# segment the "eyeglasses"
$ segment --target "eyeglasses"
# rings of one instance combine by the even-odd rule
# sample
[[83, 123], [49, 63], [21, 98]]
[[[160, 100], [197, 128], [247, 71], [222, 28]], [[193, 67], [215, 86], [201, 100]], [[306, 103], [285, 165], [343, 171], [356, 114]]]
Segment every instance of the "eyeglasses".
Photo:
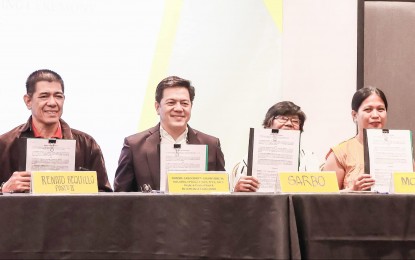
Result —
[[293, 125], [298, 126], [299, 126], [301, 122], [300, 119], [291, 117], [283, 116], [276, 116], [273, 118], [279, 122], [279, 123], [284, 124], [289, 120], [290, 120]]

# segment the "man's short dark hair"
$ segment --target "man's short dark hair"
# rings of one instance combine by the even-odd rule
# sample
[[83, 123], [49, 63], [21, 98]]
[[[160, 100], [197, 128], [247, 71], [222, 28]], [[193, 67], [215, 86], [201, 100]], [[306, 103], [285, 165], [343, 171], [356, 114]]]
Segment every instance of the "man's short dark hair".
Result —
[[155, 96], [156, 101], [160, 104], [162, 97], [163, 99], [163, 93], [164, 89], [174, 87], [183, 87], [187, 89], [189, 93], [191, 103], [192, 101], [192, 104], [195, 96], [195, 88], [192, 86], [190, 81], [176, 76], [169, 76], [161, 81], [157, 86]]
[[58, 82], [60, 83], [62, 88], [62, 92], [64, 93], [64, 83], [60, 75], [57, 73], [53, 71], [46, 69], [41, 69], [43, 70], [38, 70], [32, 73], [31, 73], [26, 82], [26, 90], [28, 95], [31, 96], [35, 91], [36, 83], [42, 81], [54, 82]]

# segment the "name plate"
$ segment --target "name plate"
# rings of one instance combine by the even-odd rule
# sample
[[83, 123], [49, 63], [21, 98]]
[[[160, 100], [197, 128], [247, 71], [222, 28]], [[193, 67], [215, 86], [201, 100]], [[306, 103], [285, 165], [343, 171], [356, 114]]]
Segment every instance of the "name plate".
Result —
[[31, 192], [34, 194], [87, 194], [98, 193], [97, 175], [95, 171], [31, 171]]
[[172, 194], [198, 194], [221, 193], [230, 193], [229, 178], [228, 173], [224, 172], [214, 172], [211, 171], [207, 172], [167, 172], [168, 186], [168, 192]]
[[279, 172], [278, 176], [277, 191], [288, 193], [328, 193], [339, 192], [339, 189], [336, 174], [335, 172], [330, 172]]
[[404, 193], [408, 194], [411, 193], [415, 193], [415, 173], [413, 172], [397, 172], [393, 173], [393, 183], [394, 193]]

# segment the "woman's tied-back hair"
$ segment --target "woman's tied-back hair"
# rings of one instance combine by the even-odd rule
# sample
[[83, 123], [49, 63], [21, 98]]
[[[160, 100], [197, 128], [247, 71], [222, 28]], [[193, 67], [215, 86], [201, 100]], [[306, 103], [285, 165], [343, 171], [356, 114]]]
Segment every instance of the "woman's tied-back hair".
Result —
[[383, 91], [375, 87], [370, 86], [366, 86], [356, 91], [354, 95], [353, 96], [351, 104], [352, 110], [357, 112], [363, 101], [371, 95], [374, 94], [378, 95], [382, 100], [384, 102], [386, 111], [388, 107], [388, 103], [385, 95]]

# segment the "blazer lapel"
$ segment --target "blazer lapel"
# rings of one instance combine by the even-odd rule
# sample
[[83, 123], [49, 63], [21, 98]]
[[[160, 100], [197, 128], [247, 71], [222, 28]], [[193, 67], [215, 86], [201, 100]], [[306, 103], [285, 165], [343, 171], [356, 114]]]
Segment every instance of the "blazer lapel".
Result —
[[151, 134], [147, 139], [146, 141], [147, 161], [150, 171], [151, 177], [153, 181], [154, 185], [155, 186], [151, 188], [159, 187], [160, 183], [160, 157], [159, 148], [160, 142], [159, 129], [159, 125], [150, 130]]
[[197, 136], [197, 131], [196, 131], [189, 126], [188, 127], [188, 143], [191, 144], [201, 144], [201, 143]]

